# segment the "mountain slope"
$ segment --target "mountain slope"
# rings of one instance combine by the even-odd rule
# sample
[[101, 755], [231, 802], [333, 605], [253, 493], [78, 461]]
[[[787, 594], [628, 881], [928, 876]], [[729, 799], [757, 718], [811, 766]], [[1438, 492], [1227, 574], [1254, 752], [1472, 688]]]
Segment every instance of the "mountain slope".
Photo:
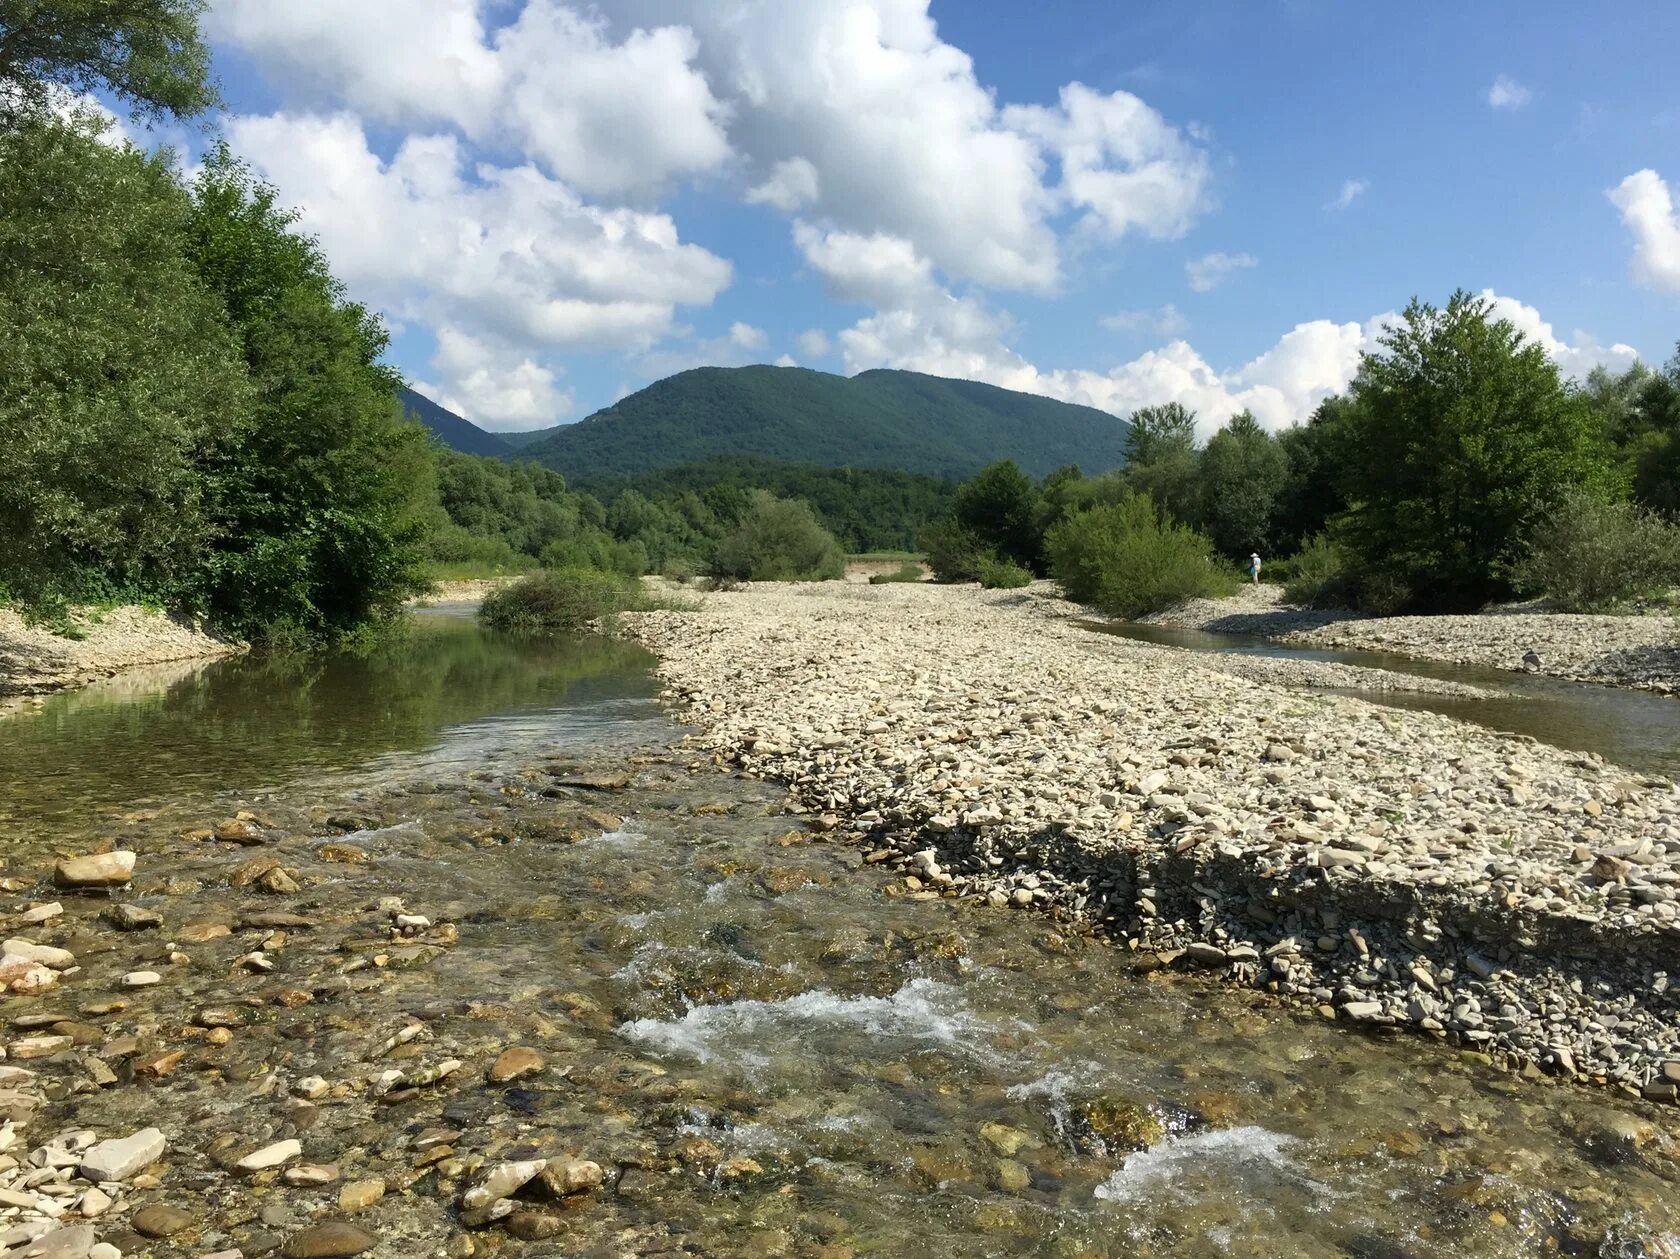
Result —
[[579, 422], [553, 430], [522, 453], [572, 478], [589, 479], [630, 476], [721, 457], [746, 455], [834, 467], [885, 468], [962, 478], [999, 459], [1012, 458], [1031, 475], [1040, 476], [1072, 462], [1091, 474], [1122, 465], [1128, 424], [1109, 413], [983, 384], [891, 370], [874, 370], [849, 378], [798, 368], [756, 366], [740, 368], [699, 368], [662, 380]]
[[449, 449], [468, 454], [497, 457], [512, 454], [512, 448], [495, 435], [484, 430], [411, 389], [401, 386], [398, 395], [406, 413], [426, 427]]

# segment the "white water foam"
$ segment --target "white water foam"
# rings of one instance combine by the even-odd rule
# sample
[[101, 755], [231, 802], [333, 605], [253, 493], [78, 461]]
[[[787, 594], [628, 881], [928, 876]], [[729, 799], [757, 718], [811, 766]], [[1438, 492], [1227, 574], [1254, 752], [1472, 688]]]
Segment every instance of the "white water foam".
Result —
[[1136, 1202], [1157, 1188], [1174, 1184], [1188, 1171], [1213, 1169], [1243, 1176], [1283, 1173], [1306, 1184], [1312, 1183], [1300, 1176], [1287, 1152], [1298, 1140], [1254, 1125], [1203, 1132], [1192, 1136], [1169, 1139], [1151, 1149], [1129, 1156], [1124, 1164], [1094, 1191], [1097, 1198], [1120, 1203]]
[[826, 990], [814, 990], [775, 1002], [752, 1000], [696, 1007], [677, 1020], [640, 1019], [621, 1025], [618, 1031], [624, 1037], [663, 1052], [682, 1054], [706, 1063], [721, 1062], [753, 1070], [769, 1067], [772, 1059], [756, 1047], [765, 1044], [785, 1046], [790, 1039], [833, 1030], [855, 1030], [875, 1036], [915, 1041], [983, 1054], [982, 1039], [990, 1027], [963, 1008], [956, 988], [919, 977], [888, 997], [840, 997]]

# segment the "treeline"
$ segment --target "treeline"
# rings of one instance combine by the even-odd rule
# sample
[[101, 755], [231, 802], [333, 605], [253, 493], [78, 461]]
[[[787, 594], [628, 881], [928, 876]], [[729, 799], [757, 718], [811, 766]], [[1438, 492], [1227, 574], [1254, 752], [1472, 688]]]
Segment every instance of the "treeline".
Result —
[[[661, 575], [684, 580], [703, 575], [750, 576], [732, 557], [731, 543], [766, 501], [801, 503], [800, 509], [830, 540], [836, 552], [899, 549], [914, 544], [920, 531], [949, 505], [954, 487], [935, 479], [893, 472], [863, 473], [755, 460], [715, 461], [697, 469], [691, 479], [674, 470], [603, 488], [598, 495], [568, 487], [561, 475], [530, 462], [508, 462], [442, 451], [438, 452], [438, 497], [429, 550], [435, 565], [472, 572], [516, 571], [530, 567], [599, 569], [628, 576]], [[874, 521], [860, 520], [859, 511], [873, 509]]]
[[1306, 424], [1269, 434], [1246, 412], [1234, 416], [1203, 445], [1194, 414], [1175, 403], [1134, 412], [1126, 468], [1092, 479], [1069, 467], [1035, 485], [1011, 465], [996, 466], [958, 488], [951, 515], [926, 535], [930, 562], [943, 578], [1009, 584], [1035, 574], [1057, 578], [1073, 597], [1132, 616], [1227, 587], [1249, 554], [1259, 552], [1297, 601], [1378, 612], [1463, 610], [1512, 596], [1544, 595], [1571, 609], [1601, 608], [1680, 584], [1680, 351], [1661, 372], [1639, 365], [1619, 375], [1599, 369], [1581, 386], [1565, 380], [1543, 349], [1491, 314], [1487, 303], [1460, 291], [1442, 310], [1414, 300], [1363, 363], [1348, 393], [1325, 400]]

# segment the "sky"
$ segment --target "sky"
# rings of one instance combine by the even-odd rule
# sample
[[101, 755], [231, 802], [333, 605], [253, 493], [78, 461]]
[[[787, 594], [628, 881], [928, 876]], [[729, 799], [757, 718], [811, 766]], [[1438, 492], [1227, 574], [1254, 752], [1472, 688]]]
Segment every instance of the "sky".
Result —
[[577, 420], [660, 377], [694, 366], [780, 363], [848, 374], [885, 366], [977, 379], [1113, 411], [1177, 400], [1197, 410], [1205, 433], [1245, 406], [1271, 429], [1304, 420], [1321, 398], [1346, 386], [1387, 318], [1415, 296], [1438, 305], [1464, 287], [1546, 346], [1568, 374], [1668, 359], [1680, 334], [1680, 81], [1672, 72], [1680, 3], [1422, 2], [1400, 8], [1333, 0], [959, 0], [211, 0], [208, 24], [227, 110], [218, 123], [234, 148], [295, 207], [353, 296], [383, 312], [393, 332], [392, 358], [419, 390], [492, 430], [532, 429]]

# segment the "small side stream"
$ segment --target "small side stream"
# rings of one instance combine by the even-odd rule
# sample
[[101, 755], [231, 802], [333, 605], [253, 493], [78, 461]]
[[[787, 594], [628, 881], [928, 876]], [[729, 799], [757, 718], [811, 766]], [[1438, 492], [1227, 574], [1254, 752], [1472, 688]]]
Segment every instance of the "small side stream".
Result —
[[1680, 779], [1680, 700], [1650, 693], [1493, 669], [1462, 666], [1392, 653], [1301, 647], [1258, 637], [1134, 623], [1083, 621], [1088, 629], [1133, 641], [1185, 650], [1344, 665], [1454, 682], [1504, 693], [1485, 698], [1440, 693], [1369, 689], [1325, 688], [1389, 707], [1431, 711], [1493, 729], [1525, 735], [1551, 745], [1575, 751], [1597, 753], [1615, 765]]

